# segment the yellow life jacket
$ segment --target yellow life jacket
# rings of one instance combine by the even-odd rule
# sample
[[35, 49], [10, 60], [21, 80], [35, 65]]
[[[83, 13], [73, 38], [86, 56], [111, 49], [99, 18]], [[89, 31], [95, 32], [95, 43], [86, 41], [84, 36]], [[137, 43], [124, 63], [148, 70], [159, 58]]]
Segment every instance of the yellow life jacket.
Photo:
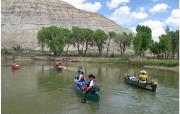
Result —
[[140, 74], [139, 79], [142, 81], [147, 81], [148, 79], [148, 78], [147, 74]]

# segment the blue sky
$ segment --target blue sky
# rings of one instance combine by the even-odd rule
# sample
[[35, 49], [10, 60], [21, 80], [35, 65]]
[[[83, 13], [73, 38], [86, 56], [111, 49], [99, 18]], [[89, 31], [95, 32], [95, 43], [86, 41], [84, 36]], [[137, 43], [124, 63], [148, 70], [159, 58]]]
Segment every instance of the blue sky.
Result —
[[116, 23], [123, 27], [128, 28], [136, 32], [135, 29], [138, 24], [142, 25], [146, 25], [150, 27], [152, 30], [152, 35], [154, 40], [156, 41], [160, 40], [158, 38], [160, 35], [165, 33], [165, 28], [168, 24], [170, 26], [171, 30], [177, 30], [180, 25], [180, 16], [179, 1], [177, 0], [64, 0], [77, 8], [89, 11], [99, 13], [112, 20]]

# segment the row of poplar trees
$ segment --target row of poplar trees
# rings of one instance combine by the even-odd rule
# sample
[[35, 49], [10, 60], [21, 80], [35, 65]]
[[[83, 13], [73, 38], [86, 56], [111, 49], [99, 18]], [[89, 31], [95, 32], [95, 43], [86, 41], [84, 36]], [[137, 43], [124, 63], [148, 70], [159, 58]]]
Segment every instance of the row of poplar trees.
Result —
[[90, 45], [92, 47], [97, 46], [99, 56], [102, 56], [102, 53], [104, 49], [104, 46], [107, 45], [106, 51], [105, 55], [108, 56], [109, 52], [109, 49], [111, 40], [114, 40], [119, 46], [121, 54], [125, 53], [125, 50], [127, 46], [130, 46], [133, 36], [132, 34], [128, 34], [124, 32], [122, 33], [118, 33], [118, 34], [112, 31], [107, 33], [102, 30], [98, 29], [96, 30], [92, 30], [88, 28], [72, 27], [72, 29], [65, 28], [53, 26], [49, 26], [51, 27], [44, 27], [39, 31], [37, 36], [39, 44], [41, 45], [43, 51], [46, 46], [53, 52], [55, 56], [60, 55], [61, 55], [64, 50], [65, 46], [66, 47], [66, 51], [65, 52], [67, 56], [68, 52], [70, 46], [75, 46], [73, 47], [77, 48], [78, 54], [81, 55], [85, 56], [87, 55], [87, 51]]
[[105, 45], [107, 46], [105, 55], [108, 56], [109, 54], [109, 48], [111, 45], [111, 40], [114, 40], [117, 45], [119, 45], [120, 53], [122, 56], [125, 52], [127, 47], [128, 47], [133, 44], [135, 54], [141, 57], [145, 56], [148, 49], [152, 54], [153, 54], [155, 58], [163, 58], [167, 59], [172, 58], [179, 58], [179, 30], [174, 31], [170, 31], [168, 25], [166, 29], [166, 34], [162, 34], [159, 38], [159, 42], [156, 42], [152, 40], [152, 33], [151, 29], [147, 26], [142, 25], [138, 25], [136, 28], [136, 34], [134, 37], [132, 34], [128, 34], [124, 32], [122, 33], [116, 33], [112, 31], [107, 33], [104, 31], [99, 29], [95, 30], [92, 30], [88, 28], [72, 27], [72, 29], [65, 28], [53, 26], [48, 27], [44, 27], [38, 32], [38, 36], [37, 36], [39, 44], [41, 44], [43, 51], [45, 46], [46, 46], [53, 52], [55, 56], [60, 55], [61, 55], [64, 50], [65, 46], [66, 47], [66, 51], [65, 52], [67, 56], [68, 52], [70, 46], [74, 46], [77, 50], [79, 55], [87, 56], [87, 51], [90, 46], [92, 47], [96, 46], [98, 50], [99, 56], [102, 56], [102, 53]]

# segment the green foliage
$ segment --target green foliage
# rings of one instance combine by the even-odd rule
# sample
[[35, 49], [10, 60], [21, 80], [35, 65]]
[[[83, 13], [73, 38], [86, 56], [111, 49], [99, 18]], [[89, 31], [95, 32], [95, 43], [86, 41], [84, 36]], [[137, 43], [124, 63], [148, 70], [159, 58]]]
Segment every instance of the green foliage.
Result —
[[179, 51], [179, 30], [177, 30], [174, 32], [175, 31], [168, 32], [168, 37], [169, 37], [171, 41], [171, 45], [170, 43], [171, 47], [172, 57], [174, 58], [175, 53], [178, 53]]
[[108, 32], [108, 44], [107, 49], [106, 56], [108, 56], [109, 48], [111, 39], [114, 39], [117, 35], [115, 32], [111, 31], [112, 32]]
[[175, 31], [176, 32], [172, 31], [167, 31], [167, 33], [162, 35], [159, 37], [160, 41], [159, 42], [161, 53], [162, 54], [164, 55], [164, 58], [168, 59], [171, 54], [172, 58], [174, 58], [175, 53], [178, 53], [179, 49], [179, 30]]
[[159, 38], [160, 39], [159, 43], [155, 42], [152, 42], [152, 44], [150, 48], [150, 50], [155, 56], [156, 54], [158, 58], [160, 57], [162, 58], [169, 59], [171, 55], [171, 59], [172, 57], [173, 59], [176, 54], [178, 57], [179, 53], [179, 30], [173, 31], [169, 31], [169, 27], [167, 25], [166, 30], [166, 34], [162, 34]]
[[85, 55], [86, 57], [87, 49], [88, 49], [88, 45], [93, 46], [93, 43], [94, 31], [90, 29], [86, 28], [84, 30], [85, 37], [84, 35], [85, 47], [84, 57]]
[[38, 39], [39, 43], [45, 44], [43, 43], [47, 44], [47, 45], [54, 54], [55, 56], [61, 54], [63, 51], [65, 43], [64, 41], [66, 32], [66, 29], [60, 28], [53, 26], [49, 26], [51, 27], [42, 28], [38, 33]]
[[166, 30], [165, 28], [166, 33], [169, 33], [170, 29], [169, 26], [166, 26]]
[[151, 33], [151, 29], [149, 27], [145, 26], [138, 25], [136, 29], [137, 33], [135, 38], [134, 39], [133, 43], [134, 45], [134, 49], [136, 54], [139, 55], [143, 54], [144, 56], [144, 53], [149, 47], [151, 43], [152, 37]]
[[65, 28], [63, 29], [64, 35], [64, 40], [66, 44], [73, 44], [74, 42], [71, 31], [69, 29]]
[[[82, 28], [76, 27], [72, 27], [73, 40], [74, 38], [76, 40], [73, 45], [77, 47], [79, 55], [80, 53], [81, 55], [83, 50], [85, 39], [84, 41], [85, 32], [84, 34], [84, 29]], [[79, 48], [82, 47], [81, 49]]]
[[169, 37], [167, 36], [169, 35], [161, 35], [160, 38], [159, 44], [162, 52], [166, 53], [166, 52], [170, 51], [171, 45], [171, 41]]
[[121, 34], [122, 33], [117, 34], [116, 38], [114, 40], [119, 44], [121, 55], [123, 55], [125, 53], [126, 47], [130, 46], [133, 38], [133, 35], [132, 34], [128, 34], [124, 32]]
[[68, 50], [70, 46], [74, 44], [75, 40], [72, 36], [74, 35], [72, 34], [71, 30], [67, 29], [64, 29], [64, 34], [65, 32], [64, 36], [65, 34], [64, 39], [65, 44], [67, 47], [66, 52], [66, 56], [68, 54]]
[[93, 41], [94, 31], [90, 29], [86, 28], [84, 30], [85, 37], [84, 35], [84, 39], [87, 43], [88, 41], [88, 44], [92, 46], [93, 45]]
[[98, 48], [99, 54], [101, 56], [103, 48], [103, 44], [105, 44], [106, 39], [107, 41], [108, 36], [105, 32], [99, 29], [97, 29], [94, 34], [94, 41], [96, 44]]
[[17, 52], [18, 51], [22, 51], [23, 50], [22, 46], [18, 45], [17, 45], [11, 49], [13, 49], [13, 50]]
[[112, 32], [108, 32], [109, 37], [110, 39], [116, 37], [117, 34], [115, 32], [111, 31]]
[[8, 49], [4, 47], [5, 48], [1, 48], [1, 53], [7, 55], [5, 54], [9, 54], [10, 56], [11, 53]]

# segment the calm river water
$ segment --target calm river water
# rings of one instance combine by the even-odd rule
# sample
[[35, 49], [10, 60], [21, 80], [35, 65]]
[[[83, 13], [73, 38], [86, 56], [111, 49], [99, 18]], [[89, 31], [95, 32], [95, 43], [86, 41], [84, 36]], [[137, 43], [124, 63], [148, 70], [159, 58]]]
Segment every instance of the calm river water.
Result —
[[[2, 114], [178, 114], [179, 91], [178, 86], [179, 80], [178, 73], [170, 72], [171, 71], [152, 70], [146, 69], [152, 78], [158, 82], [158, 87], [156, 92], [153, 92], [134, 87], [125, 83], [123, 79], [125, 73], [134, 74], [138, 74], [142, 67], [123, 65], [108, 64], [80, 63], [67, 63], [68, 69], [61, 72], [57, 72], [52, 70], [52, 62], [17, 61], [17, 63], [21, 64], [21, 68], [19, 70], [12, 72], [10, 65], [9, 67], [10, 62], [3, 63], [1, 67], [1, 106]], [[100, 94], [101, 98], [99, 102], [94, 102], [87, 100], [87, 103], [85, 104], [80, 103], [80, 98], [81, 96], [76, 93], [73, 87], [73, 78], [77, 70], [78, 65], [86, 66], [86, 73], [93, 73], [96, 77], [97, 82], [101, 89]]]

